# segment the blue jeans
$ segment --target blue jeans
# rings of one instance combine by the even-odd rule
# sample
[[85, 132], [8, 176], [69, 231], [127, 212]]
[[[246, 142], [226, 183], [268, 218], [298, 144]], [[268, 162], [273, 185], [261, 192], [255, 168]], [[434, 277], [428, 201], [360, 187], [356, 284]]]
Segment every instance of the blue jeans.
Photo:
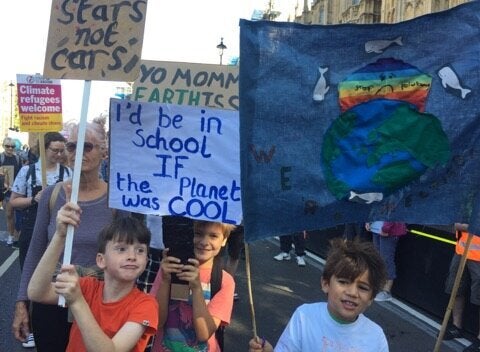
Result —
[[396, 269], [395, 258], [396, 248], [398, 243], [399, 237], [397, 236], [380, 236], [379, 234], [373, 233], [372, 237], [374, 246], [376, 247], [385, 263], [387, 272], [387, 276], [388, 280], [394, 280], [396, 277]]

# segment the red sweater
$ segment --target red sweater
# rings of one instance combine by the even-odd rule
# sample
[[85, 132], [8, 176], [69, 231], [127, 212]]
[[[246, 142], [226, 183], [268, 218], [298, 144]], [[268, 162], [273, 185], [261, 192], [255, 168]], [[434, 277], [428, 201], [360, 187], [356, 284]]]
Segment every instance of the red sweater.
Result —
[[382, 228], [382, 232], [386, 233], [392, 236], [401, 236], [406, 234], [408, 230], [404, 222], [384, 222], [384, 224]]

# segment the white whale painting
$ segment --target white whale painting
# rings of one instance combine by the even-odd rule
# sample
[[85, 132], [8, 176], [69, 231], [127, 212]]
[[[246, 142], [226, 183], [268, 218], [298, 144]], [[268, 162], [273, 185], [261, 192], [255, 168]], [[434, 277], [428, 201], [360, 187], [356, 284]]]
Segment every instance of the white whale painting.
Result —
[[392, 40], [377, 40], [367, 41], [365, 44], [365, 51], [368, 53], [375, 53], [379, 54], [382, 53], [389, 47], [394, 44], [396, 44], [400, 46], [403, 46], [402, 37], [400, 36]]
[[441, 79], [441, 83], [443, 87], [444, 88], [451, 87], [449, 88], [455, 89], [460, 91], [462, 99], [465, 99], [467, 95], [471, 92], [471, 90], [463, 87], [461, 86], [460, 81], [458, 77], [452, 69], [448, 66], [444, 66], [438, 71], [438, 75]]
[[319, 67], [318, 71], [319, 69], [320, 76], [318, 80], [314, 89], [313, 96], [313, 100], [318, 101], [323, 101], [325, 98], [326, 93], [328, 92], [330, 87], [327, 84], [324, 74], [328, 71], [328, 67]]

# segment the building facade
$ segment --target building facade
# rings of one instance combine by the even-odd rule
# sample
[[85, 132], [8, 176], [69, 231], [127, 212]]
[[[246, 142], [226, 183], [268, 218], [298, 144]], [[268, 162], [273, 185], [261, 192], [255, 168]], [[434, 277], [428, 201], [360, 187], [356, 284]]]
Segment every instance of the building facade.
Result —
[[346, 23], [364, 24], [379, 23], [395, 23], [408, 20], [423, 15], [448, 9], [467, 2], [471, 0], [314, 0], [309, 5], [308, 0], [303, 0], [303, 11], [298, 11], [301, 5], [298, 1], [295, 10], [294, 22], [309, 24], [320, 24], [324, 25]]
[[381, 18], [381, 22], [390, 23], [394, 23], [404, 21], [426, 14], [446, 10], [448, 9], [470, 1], [471, 0], [383, 0], [382, 3]]

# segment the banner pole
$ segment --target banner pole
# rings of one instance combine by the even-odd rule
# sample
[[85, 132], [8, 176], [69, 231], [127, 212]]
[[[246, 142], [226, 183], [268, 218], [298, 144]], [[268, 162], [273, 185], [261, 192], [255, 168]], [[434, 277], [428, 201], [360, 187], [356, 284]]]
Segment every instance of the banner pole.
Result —
[[[91, 81], [87, 79], [84, 83], [83, 95], [77, 140], [77, 143], [73, 173], [71, 196], [70, 201], [73, 203], [77, 204], [80, 178], [83, 155], [87, 117], [91, 85]], [[72, 225], [68, 225], [63, 258], [63, 265], [71, 264], [71, 254], [73, 242], [74, 228]], [[65, 299], [63, 296], [59, 296], [58, 306], [65, 307]]]
[[457, 293], [465, 266], [470, 245], [474, 235], [468, 232], [468, 236], [465, 248], [461, 258], [450, 297], [441, 328], [438, 335], [434, 349], [434, 352], [439, 352], [440, 348], [448, 323], [452, 311], [454, 306]]
[[257, 339], [257, 332], [256, 321], [252, 289], [251, 273], [250, 266], [250, 258], [249, 245], [246, 241], [244, 244], [246, 262], [246, 266], [247, 284], [249, 297], [250, 309], [251, 313], [252, 325], [253, 336]]

